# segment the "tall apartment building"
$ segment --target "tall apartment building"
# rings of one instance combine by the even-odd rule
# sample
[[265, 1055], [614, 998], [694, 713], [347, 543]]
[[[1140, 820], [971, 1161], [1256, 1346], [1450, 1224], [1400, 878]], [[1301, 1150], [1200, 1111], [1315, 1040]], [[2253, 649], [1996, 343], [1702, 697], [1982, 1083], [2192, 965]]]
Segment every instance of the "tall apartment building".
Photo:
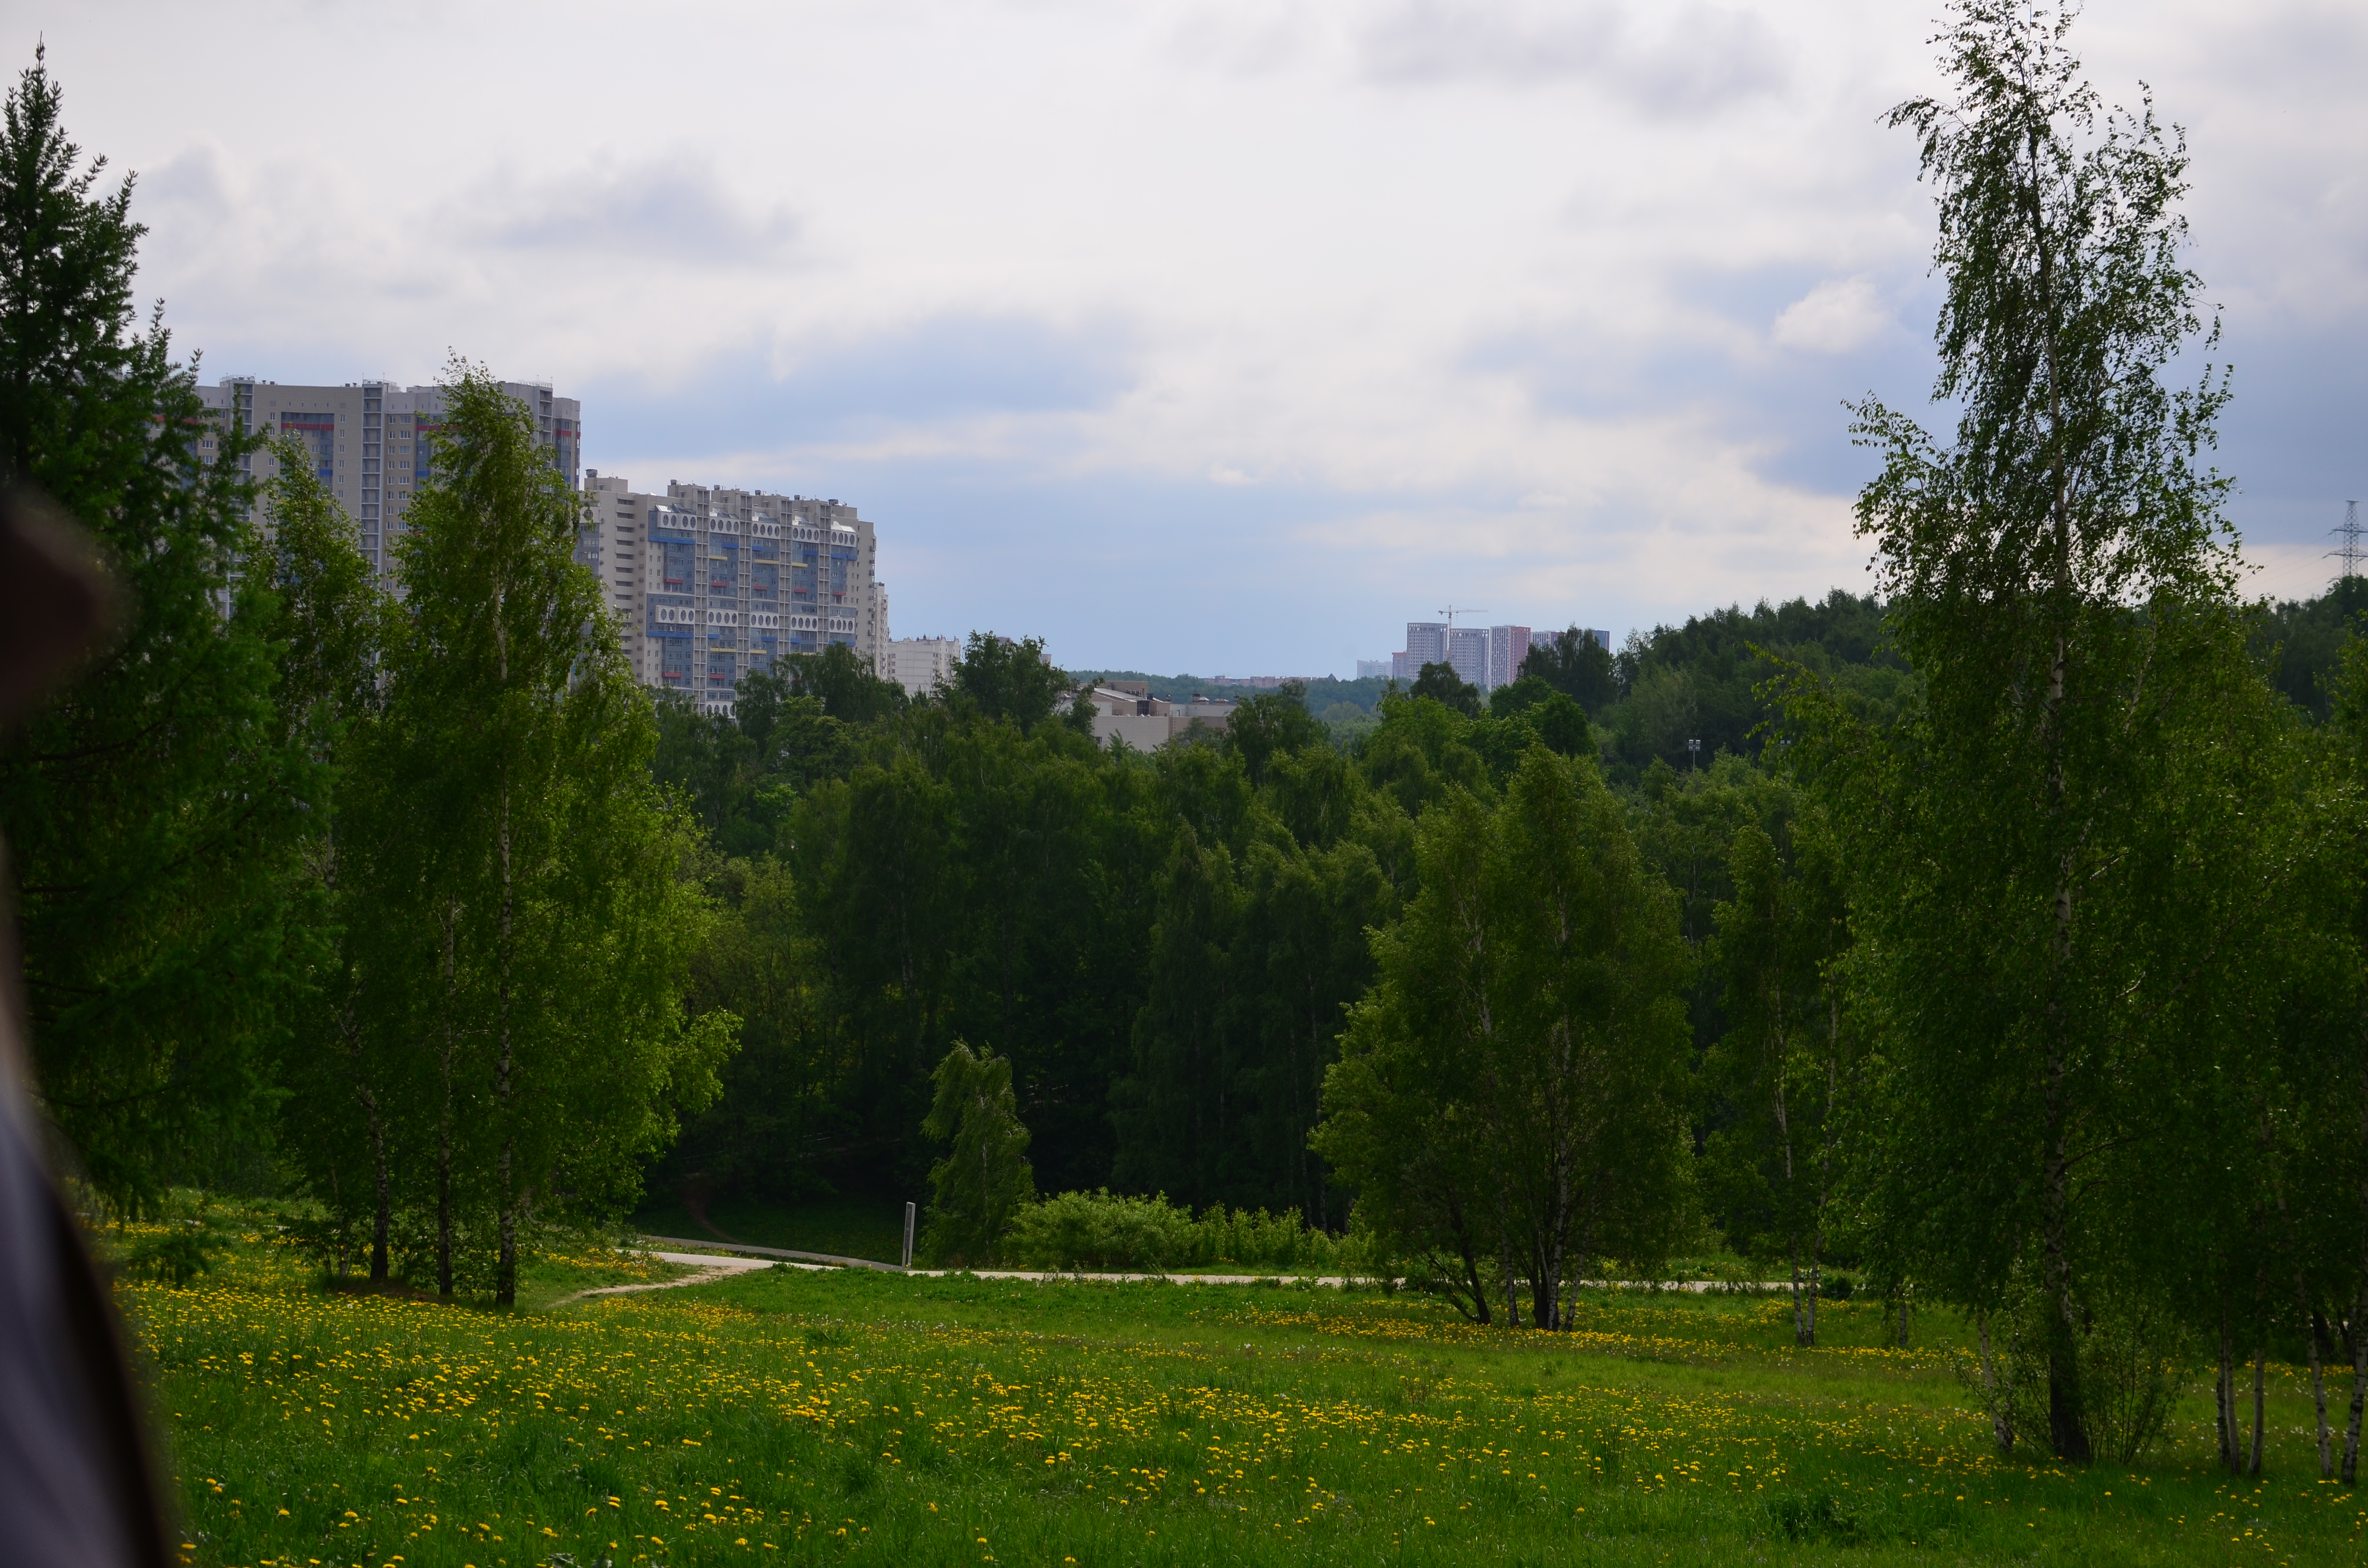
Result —
[[918, 697], [932, 692], [940, 682], [951, 678], [954, 664], [962, 656], [962, 643], [954, 638], [921, 637], [891, 641], [889, 665], [879, 673], [900, 683], [910, 696]]
[[1452, 627], [1446, 622], [1407, 622], [1406, 650], [1393, 654], [1389, 670], [1393, 678], [1412, 681], [1425, 664], [1447, 663], [1462, 679], [1485, 693], [1517, 679], [1520, 663], [1526, 656], [1531, 638], [1531, 628], [1508, 625], [1485, 628]]
[[831, 643], [847, 644], [879, 671], [886, 665], [885, 597], [877, 581], [874, 526], [840, 501], [668, 482], [664, 494], [636, 493], [623, 477], [589, 471], [584, 483], [586, 514], [577, 553], [600, 577], [639, 678], [644, 685], [693, 697], [706, 711], [731, 712], [741, 676], [787, 654], [817, 653]]
[[1502, 625], [1487, 628], [1489, 681], [1485, 690], [1518, 680], [1521, 663], [1526, 659], [1531, 637], [1531, 628], [1525, 626]]
[[1449, 631], [1446, 661], [1462, 680], [1486, 693], [1491, 688], [1488, 657], [1490, 638], [1486, 629], [1457, 627]]
[[[357, 522], [361, 548], [382, 582], [392, 582], [391, 546], [403, 530], [403, 517], [414, 494], [428, 479], [433, 437], [443, 423], [444, 390], [438, 386], [402, 387], [391, 381], [365, 381], [337, 386], [286, 385], [252, 377], [233, 376], [198, 392], [223, 427], [247, 433], [272, 432], [293, 438], [308, 452], [316, 474]], [[576, 487], [582, 435], [580, 401], [556, 396], [550, 383], [504, 382], [503, 390], [526, 406], [536, 420], [537, 437], [571, 489]], [[244, 460], [244, 466], [258, 482], [277, 475], [278, 460], [267, 450]]]

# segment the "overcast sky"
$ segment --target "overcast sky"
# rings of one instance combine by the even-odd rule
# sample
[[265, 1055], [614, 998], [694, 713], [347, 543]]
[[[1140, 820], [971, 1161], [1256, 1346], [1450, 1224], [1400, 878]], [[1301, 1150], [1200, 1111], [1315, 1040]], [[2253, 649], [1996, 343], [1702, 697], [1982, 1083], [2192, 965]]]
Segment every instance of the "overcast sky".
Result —
[[[1870, 392], [1918, 405], [1930, 385], [1931, 210], [1908, 136], [1877, 124], [1884, 108], [1932, 85], [1930, 4], [1142, 3], [567, 4], [0, 4], [15, 70], [44, 32], [75, 139], [139, 176], [143, 289], [207, 370], [294, 382], [433, 379], [449, 349], [584, 400], [586, 462], [652, 490], [675, 478], [841, 497], [876, 519], [896, 633], [1035, 633], [1064, 665], [1214, 673], [1338, 673], [1403, 645], [1403, 624], [1454, 603], [1484, 620], [1640, 628], [1721, 605], [1867, 585], [1848, 504], [1866, 471], [1839, 403]], [[2147, 84], [2192, 141], [2195, 261], [2224, 315], [2237, 392], [2221, 449], [2260, 592], [2316, 592], [2344, 497], [2368, 495], [2368, 6], [2096, 0], [2076, 43], [2109, 99]]]

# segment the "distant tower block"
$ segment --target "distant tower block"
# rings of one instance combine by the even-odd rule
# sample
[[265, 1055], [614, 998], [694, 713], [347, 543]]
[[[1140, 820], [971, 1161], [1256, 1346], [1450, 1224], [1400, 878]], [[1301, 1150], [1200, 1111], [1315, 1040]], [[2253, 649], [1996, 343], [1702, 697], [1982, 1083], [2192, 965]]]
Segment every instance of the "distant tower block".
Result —
[[2344, 524], [2330, 531], [2341, 541], [2338, 549], [2327, 554], [2341, 562], [2341, 577], [2349, 578], [2358, 575], [2362, 560], [2368, 555], [2368, 548], [2362, 548], [2362, 540], [2364, 529], [2359, 518], [2357, 500], [2351, 500], [2346, 502], [2347, 509]]

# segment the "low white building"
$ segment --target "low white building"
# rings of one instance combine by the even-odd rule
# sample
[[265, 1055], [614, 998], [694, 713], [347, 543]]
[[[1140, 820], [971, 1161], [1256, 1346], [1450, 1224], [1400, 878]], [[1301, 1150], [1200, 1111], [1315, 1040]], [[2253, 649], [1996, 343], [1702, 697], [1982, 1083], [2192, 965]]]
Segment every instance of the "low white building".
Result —
[[1205, 698], [1196, 693], [1187, 701], [1176, 702], [1152, 696], [1145, 682], [1113, 681], [1100, 684], [1084, 693], [1096, 707], [1093, 733], [1098, 743], [1106, 744], [1113, 738], [1122, 739], [1131, 748], [1149, 752], [1189, 732], [1196, 722], [1208, 730], [1224, 729], [1236, 704], [1225, 699]]

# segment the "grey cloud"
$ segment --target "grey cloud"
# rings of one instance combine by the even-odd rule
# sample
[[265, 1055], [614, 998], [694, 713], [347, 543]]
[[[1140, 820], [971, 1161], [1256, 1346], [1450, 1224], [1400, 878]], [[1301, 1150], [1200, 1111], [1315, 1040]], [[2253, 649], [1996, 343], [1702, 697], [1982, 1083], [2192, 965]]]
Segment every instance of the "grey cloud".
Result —
[[664, 389], [624, 376], [597, 382], [584, 392], [586, 426], [612, 449], [640, 453], [760, 450], [823, 439], [923, 428], [980, 417], [1056, 415], [1108, 406], [1135, 383], [1137, 349], [1132, 332], [1120, 323], [1075, 329], [1019, 315], [946, 314], [852, 338], [789, 344], [777, 354], [754, 346], [717, 355], [681, 385]]
[[211, 215], [226, 214], [234, 205], [222, 153], [212, 143], [195, 142], [154, 172], [139, 175], [134, 203], [142, 207], [152, 202], [188, 208]]
[[1756, 16], [1702, 5], [1662, 13], [1650, 29], [1638, 26], [1626, 7], [1611, 4], [1561, 7], [1520, 0], [1404, 0], [1364, 28], [1359, 46], [1367, 76], [1381, 82], [1422, 85], [1473, 82], [1517, 87], [1584, 83], [1617, 95], [1653, 113], [1694, 113], [1777, 90], [1786, 79], [1782, 42]]
[[[627, 236], [650, 257], [681, 265], [727, 267], [779, 260], [792, 251], [803, 233], [801, 220], [783, 204], [761, 208], [744, 202], [702, 158], [681, 156], [622, 165], [603, 161], [567, 175], [524, 183], [507, 174], [480, 186], [448, 210], [452, 227], [484, 244], [517, 250], [564, 250], [615, 243]], [[655, 244], [662, 235], [681, 242], [660, 250]]]

